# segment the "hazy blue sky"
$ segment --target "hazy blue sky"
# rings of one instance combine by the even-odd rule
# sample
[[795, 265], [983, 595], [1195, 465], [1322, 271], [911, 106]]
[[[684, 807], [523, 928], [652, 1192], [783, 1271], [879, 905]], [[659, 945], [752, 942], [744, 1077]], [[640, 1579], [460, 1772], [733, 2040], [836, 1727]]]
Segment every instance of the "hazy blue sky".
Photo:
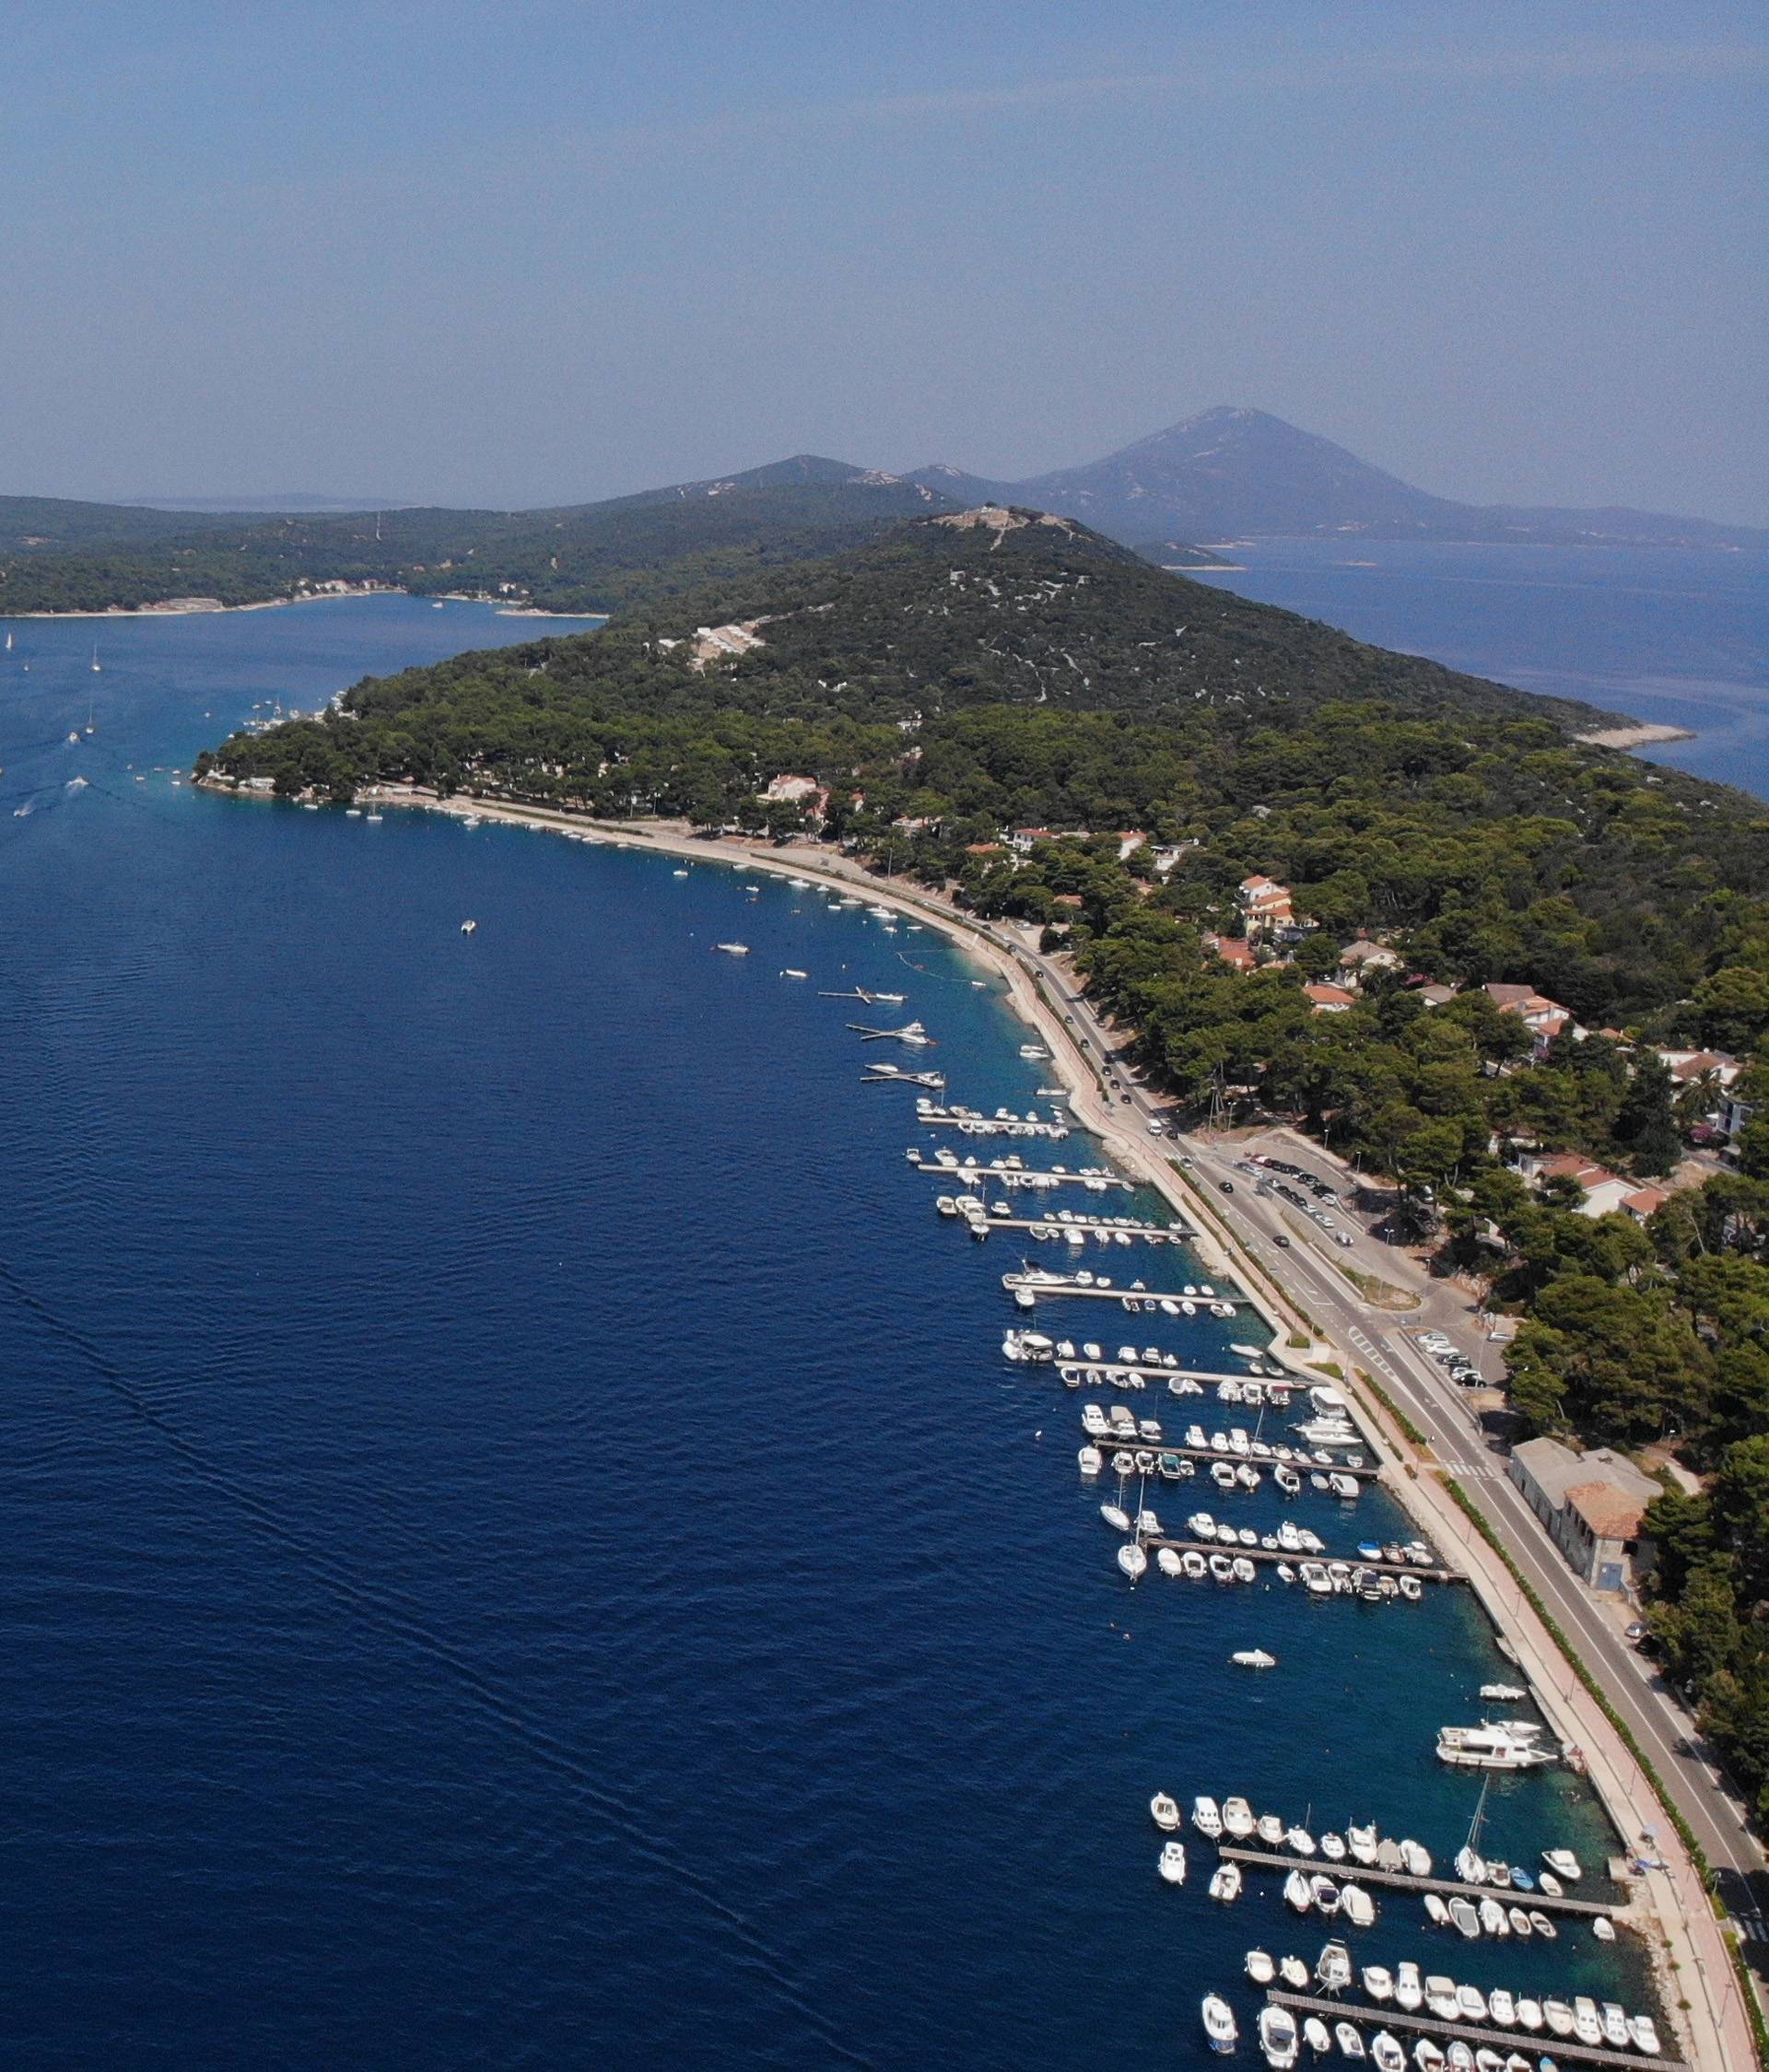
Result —
[[1639, 505], [1769, 524], [1764, 173], [1769, 20], [1760, 6], [1199, 0], [575, 4], [554, 0], [1, 4], [6, 70], [0, 139], [0, 490], [100, 496], [308, 489], [498, 505], [589, 498], [814, 450], [892, 468], [940, 458], [1006, 476], [1085, 459], [1218, 401], [1268, 407], [1443, 494]]

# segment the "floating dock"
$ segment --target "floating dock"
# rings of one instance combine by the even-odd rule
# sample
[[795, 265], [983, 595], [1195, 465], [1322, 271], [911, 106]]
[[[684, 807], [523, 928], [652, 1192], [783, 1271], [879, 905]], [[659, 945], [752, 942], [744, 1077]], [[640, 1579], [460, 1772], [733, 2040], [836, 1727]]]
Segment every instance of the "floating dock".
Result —
[[1517, 2051], [1533, 2059], [1544, 2054], [1557, 2061], [1608, 2067], [1654, 2067], [1656, 2072], [1688, 2072], [1688, 2067], [1675, 2059], [1588, 2045], [1548, 2033], [1449, 2023], [1427, 2013], [1409, 2013], [1387, 2006], [1374, 2007], [1271, 1989], [1266, 1998], [1301, 2017], [1313, 2015], [1329, 2021], [1341, 2019], [1448, 2041], [1460, 2040], [1473, 2049], [1490, 2047], [1505, 2057]]
[[[1245, 1299], [1220, 1294], [1207, 1297], [1184, 1295], [1181, 1292], [1119, 1286], [1078, 1285], [1072, 1281], [1047, 1281], [1023, 1274], [1007, 1273], [1002, 1276], [1002, 1286], [1012, 1294], [1025, 1287], [1037, 1299], [1083, 1298], [1090, 1297], [1134, 1305], [1141, 1313], [1144, 1304], [1173, 1303], [1176, 1306], [1187, 1301], [1207, 1306], [1213, 1303], [1235, 1310], [1247, 1305]], [[1185, 1321], [1198, 1321], [1196, 1317]]]
[[[1109, 1455], [1119, 1451], [1145, 1451], [1210, 1463], [1220, 1462], [1232, 1467], [1248, 1466], [1265, 1478], [1281, 1466], [1305, 1478], [1316, 1474], [1343, 1474], [1360, 1482], [1378, 1481], [1381, 1470], [1370, 1466], [1325, 1469], [1318, 1462], [1284, 1461], [1191, 1446], [1185, 1444], [1111, 1433], [1102, 1434], [1087, 1434], [1083, 1427], [1084, 1441], [1100, 1450], [1109, 1467]], [[1298, 1559], [1324, 1559], [1328, 1557], [1303, 1556]], [[1224, 1547], [1213, 1551], [1228, 1551]]]
[[[973, 1219], [958, 1218], [962, 1221], [977, 1220], [990, 1229], [1037, 1232], [1049, 1237], [1060, 1238], [1065, 1232], [1072, 1230], [1091, 1235], [1098, 1231], [1114, 1236], [1120, 1232], [1136, 1243], [1181, 1245], [1197, 1233], [1184, 1226], [1177, 1230], [1151, 1223], [1115, 1223], [1108, 1220], [1083, 1221], [1072, 1215], [1064, 1221], [1047, 1217], [1013, 1217], [987, 1213]], [[1206, 1303], [1216, 1298], [1193, 1297], [1177, 1298]]]
[[[1382, 1885], [1420, 1893], [1434, 1892], [1444, 1898], [1460, 1897], [1476, 1903], [1491, 1898], [1505, 1905], [1587, 1919], [1601, 1915], [1614, 1916], [1614, 1903], [1532, 1892], [1390, 1871], [1357, 1864], [1326, 1866], [1319, 1857], [1306, 1858], [1293, 1853], [1246, 1848], [1238, 1844], [1224, 1844], [1219, 1854], [1248, 1867], [1285, 1872], [1299, 1868], [1311, 1875], [1323, 1871], [1336, 1881]], [[1430, 1572], [1412, 1570], [1423, 1577]], [[1228, 1551], [1220, 1546], [1213, 1551]]]
[[986, 1165], [975, 1160], [950, 1164], [925, 1155], [913, 1146], [907, 1154], [909, 1162], [922, 1173], [958, 1178], [989, 1178], [1010, 1189], [1025, 1187], [1035, 1182], [1048, 1186], [1093, 1184], [1133, 1192], [1136, 1182], [1102, 1171], [1059, 1171], [1004, 1166], [999, 1160]]
[[[1456, 1572], [1446, 1567], [1331, 1553], [1312, 1554], [1281, 1549], [1275, 1550], [1156, 1535], [1143, 1538], [1142, 1546], [1158, 1550], [1168, 1547], [1177, 1552], [1195, 1551], [1205, 1556], [1221, 1555], [1232, 1560], [1242, 1555], [1257, 1564], [1287, 1563], [1297, 1567], [1304, 1563], [1340, 1564], [1374, 1574], [1410, 1575], [1421, 1581], [1446, 1584], [1465, 1580]], [[1309, 1865], [1339, 1881], [1347, 1875], [1342, 1865], [1324, 1866], [1320, 1858], [1290, 1858], [1292, 1867]], [[1358, 1866], [1350, 1881], [1362, 1882], [1363, 1866]], [[1224, 1855], [1238, 1855], [1237, 1849], [1223, 1848]], [[1478, 1888], [1482, 1891], [1496, 1897], [1495, 1888]]]
[[1063, 1140], [1072, 1133], [1068, 1122], [1029, 1121], [1023, 1118], [984, 1117], [967, 1112], [931, 1107], [917, 1114], [918, 1125], [929, 1128], [955, 1128], [973, 1135], [1001, 1135]]
[[[1315, 1385], [1286, 1371], [1285, 1377], [1242, 1373], [1233, 1374], [1119, 1361], [1072, 1359], [1055, 1353], [1049, 1358], [1028, 1363], [1080, 1371], [1089, 1385], [1106, 1380], [1112, 1374], [1133, 1374], [1147, 1379], [1178, 1379], [1208, 1384], [1256, 1382], [1266, 1387], [1286, 1389], [1293, 1397]], [[1261, 1405], [1240, 1406], [1258, 1410]]]

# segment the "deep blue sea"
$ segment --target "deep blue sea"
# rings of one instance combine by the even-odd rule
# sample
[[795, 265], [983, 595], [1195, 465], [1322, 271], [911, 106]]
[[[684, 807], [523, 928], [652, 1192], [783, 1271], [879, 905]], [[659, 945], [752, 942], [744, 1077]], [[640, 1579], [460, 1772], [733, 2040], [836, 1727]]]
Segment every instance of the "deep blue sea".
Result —
[[1344, 628], [1362, 638], [1531, 690], [1578, 698], [1646, 720], [1689, 728], [1698, 738], [1646, 749], [1651, 759], [1769, 796], [1769, 555], [1696, 550], [1272, 540], [1221, 550], [1245, 567], [1207, 579]]
[[[1203, 2065], [1199, 1996], [1226, 1986], [1251, 2024], [1244, 1950], [1318, 1952], [1323, 1930], [1285, 1916], [1269, 1882], [1230, 1909], [1211, 1902], [1201, 1844], [1183, 1891], [1158, 1882], [1150, 1793], [1235, 1793], [1318, 1827], [1369, 1816], [1448, 1856], [1464, 1838], [1478, 1787], [1434, 1762], [1431, 1737], [1505, 1668], [1460, 1591], [1407, 1609], [1121, 1576], [1076, 1456], [1077, 1407], [1050, 1372], [1001, 1361], [1012, 1239], [978, 1246], [934, 1214], [906, 1093], [861, 1085], [857, 1013], [818, 988], [905, 990], [960, 1099], [1027, 1106], [1039, 1080], [1000, 995], [943, 942], [766, 879], [410, 812], [368, 820], [194, 793], [173, 774], [266, 698], [310, 708], [359, 676], [533, 632], [482, 608], [384, 599], [192, 619], [18, 624], [0, 667], [0, 1913], [6, 2062], [46, 2068], [702, 2066]], [[1355, 1952], [1486, 1981], [1612, 1984], [1643, 2006], [1636, 1964], [1569, 1930], [1556, 1945], [1446, 1946], [1397, 1898]], [[1601, 1864], [1607, 1834], [1583, 1785], [1557, 1773], [1494, 1785], [1487, 1845], [1523, 1861], [1556, 1841]], [[1246, 1329], [1107, 1314], [1093, 1329], [1212, 1358]], [[1306, 1493], [1291, 1508], [1339, 1550], [1400, 1523], [1382, 1495], [1346, 1508]], [[1174, 1524], [1195, 1504], [1269, 1526], [1277, 1496], [1189, 1496], [1151, 1498]], [[1198, 1274], [1166, 1252], [1133, 1256], [1154, 1285]], [[1257, 1644], [1281, 1665], [1257, 1680], [1226, 1660]]]

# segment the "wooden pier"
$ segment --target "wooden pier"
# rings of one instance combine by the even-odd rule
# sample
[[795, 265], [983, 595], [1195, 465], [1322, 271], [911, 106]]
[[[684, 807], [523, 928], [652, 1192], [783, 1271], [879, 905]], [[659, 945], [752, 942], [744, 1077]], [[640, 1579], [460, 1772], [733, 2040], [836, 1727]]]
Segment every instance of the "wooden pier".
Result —
[[1112, 1452], [1142, 1450], [1211, 1463], [1221, 1462], [1231, 1467], [1248, 1466], [1264, 1477], [1271, 1475], [1275, 1468], [1283, 1467], [1301, 1476], [1341, 1473], [1361, 1482], [1379, 1480], [1380, 1469], [1369, 1466], [1326, 1469], [1318, 1464], [1278, 1460], [1201, 1448], [1166, 1440], [1155, 1441], [1114, 1432], [1099, 1434], [1086, 1433], [1084, 1426], [1084, 1439], [1101, 1451], [1107, 1467]]
[[[1202, 1384], [1258, 1382], [1266, 1388], [1275, 1387], [1286, 1390], [1292, 1397], [1315, 1386], [1304, 1377], [1286, 1373], [1283, 1377], [1241, 1373], [1234, 1374], [1149, 1364], [1133, 1361], [1091, 1360], [1053, 1355], [1050, 1359], [1026, 1364], [1051, 1364], [1060, 1369], [1079, 1370], [1089, 1386], [1104, 1380], [1111, 1374], [1135, 1374], [1146, 1379], [1189, 1380]], [[1230, 1406], [1254, 1409], [1291, 1407], [1265, 1404]]]
[[916, 1119], [919, 1126], [933, 1129], [955, 1128], [972, 1135], [1029, 1137], [1062, 1141], [1072, 1133], [1068, 1122], [1033, 1121], [1010, 1118], [999, 1118], [955, 1113], [946, 1109], [918, 1113]]
[[1472, 2026], [1462, 2022], [1450, 2023], [1426, 2012], [1410, 2013], [1387, 2005], [1342, 2004], [1333, 1997], [1316, 1997], [1274, 1988], [1268, 1991], [1267, 1999], [1302, 2018], [1312, 2015], [1330, 2023], [1340, 2019], [1448, 2041], [1460, 2040], [1471, 2048], [1491, 2047], [1504, 2056], [1518, 2052], [1532, 2059], [1545, 2053], [1556, 2061], [1606, 2067], [1653, 2067], [1658, 2072], [1688, 2072], [1688, 2066], [1670, 2058], [1585, 2044], [1547, 2032]]
[[1324, 1872], [1338, 1883], [1378, 1884], [1423, 1894], [1432, 1891], [1444, 1898], [1460, 1897], [1475, 1903], [1490, 1898], [1505, 1905], [1587, 1919], [1600, 1915], [1614, 1915], [1613, 1903], [1498, 1887], [1390, 1871], [1353, 1862], [1349, 1857], [1343, 1865], [1328, 1866], [1318, 1857], [1306, 1858], [1290, 1852], [1266, 1851], [1224, 1843], [1219, 1855], [1249, 1867], [1285, 1872], [1299, 1868], [1311, 1875]]
[[1134, 1191], [1135, 1182], [1106, 1172], [1038, 1170], [1022, 1167], [1005, 1167], [998, 1161], [986, 1165], [974, 1161], [949, 1165], [925, 1155], [912, 1146], [910, 1162], [920, 1173], [962, 1179], [990, 1179], [1011, 1189], [1025, 1187], [1034, 1180], [1051, 1186], [1084, 1184], [1092, 1181], [1109, 1188]]
[[[1144, 1538], [1142, 1543], [1147, 1549], [1169, 1548], [1177, 1552], [1195, 1551], [1207, 1557], [1213, 1554], [1233, 1559], [1242, 1555], [1256, 1563], [1289, 1563], [1299, 1568], [1302, 1563], [1341, 1563], [1353, 1570], [1361, 1569], [1374, 1574], [1410, 1575], [1423, 1582], [1447, 1584], [1465, 1580], [1459, 1573], [1446, 1567], [1367, 1559], [1354, 1554], [1313, 1554], [1281, 1549], [1275, 1551], [1218, 1541], [1212, 1542], [1158, 1535]], [[1337, 1879], [1341, 1875], [1343, 1866], [1324, 1867], [1318, 1859], [1297, 1858], [1295, 1864], [1311, 1863]], [[1360, 1879], [1363, 1867], [1357, 1867]]]
[[[1086, 1222], [1072, 1216], [1063, 1221], [1046, 1217], [1001, 1216], [990, 1212], [972, 1218], [960, 1216], [951, 1219], [968, 1224], [974, 1221], [991, 1230], [1037, 1231], [1047, 1236], [1060, 1238], [1066, 1231], [1075, 1230], [1090, 1236], [1100, 1231], [1114, 1235], [1120, 1232], [1134, 1242], [1159, 1245], [1180, 1245], [1197, 1234], [1189, 1229], [1171, 1230], [1165, 1226], [1149, 1223], [1117, 1223], [1106, 1219]], [[1215, 1298], [1176, 1298], [1207, 1303]]]
[[1213, 1303], [1235, 1310], [1247, 1305], [1244, 1299], [1219, 1294], [1212, 1296], [1186, 1296], [1182, 1293], [1121, 1286], [1078, 1285], [1071, 1280], [1047, 1281], [1025, 1275], [1010, 1273], [1002, 1276], [1002, 1285], [1010, 1294], [1025, 1287], [1037, 1299], [1090, 1297], [1133, 1305], [1138, 1313], [1147, 1314], [1142, 1305], [1170, 1302], [1177, 1305], [1186, 1301], [1207, 1307]]

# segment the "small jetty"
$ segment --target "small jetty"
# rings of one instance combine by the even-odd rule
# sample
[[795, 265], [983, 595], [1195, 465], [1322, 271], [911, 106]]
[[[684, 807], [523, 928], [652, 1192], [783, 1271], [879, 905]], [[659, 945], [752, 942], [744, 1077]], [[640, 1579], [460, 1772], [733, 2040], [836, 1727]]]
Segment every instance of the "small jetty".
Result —
[[1033, 1111], [1023, 1117], [1005, 1113], [989, 1118], [967, 1107], [918, 1103], [917, 1121], [928, 1128], [955, 1128], [964, 1133], [983, 1136], [1004, 1136], [1063, 1141], [1072, 1133], [1066, 1122], [1044, 1120]]
[[1283, 1376], [1248, 1373], [1231, 1374], [1131, 1362], [1077, 1359], [1068, 1359], [1057, 1354], [1039, 1362], [1057, 1365], [1066, 1378], [1071, 1371], [1078, 1376], [1073, 1386], [1103, 1384], [1119, 1375], [1135, 1375], [1145, 1380], [1189, 1381], [1202, 1384], [1259, 1382], [1268, 1391], [1273, 1388], [1285, 1392], [1286, 1397], [1306, 1390], [1310, 1385], [1306, 1379], [1286, 1371]]
[[1472, 2048], [1489, 2047], [1504, 2057], [1520, 2050], [1532, 2058], [1547, 2053], [1554, 2061], [1608, 2067], [1654, 2067], [1656, 2072], [1690, 2072], [1681, 2061], [1662, 2056], [1645, 2057], [1638, 2052], [1582, 2044], [1571, 2038], [1523, 2036], [1517, 2031], [1447, 2022], [1433, 2015], [1403, 2011], [1386, 2004], [1378, 2008], [1274, 1989], [1268, 1990], [1267, 2000], [1302, 2017], [1313, 2015], [1330, 2022], [1341, 2019], [1449, 2041], [1459, 2040]]
[[1023, 1289], [1037, 1299], [1064, 1297], [1105, 1299], [1141, 1309], [1166, 1302], [1177, 1305], [1187, 1301], [1233, 1310], [1244, 1305], [1244, 1298], [1218, 1294], [1211, 1296], [1187, 1295], [1181, 1291], [1154, 1291], [1136, 1284], [1120, 1286], [1108, 1281], [1103, 1285], [1096, 1280], [1084, 1283], [1075, 1279], [1035, 1273], [1007, 1273], [1002, 1276], [1002, 1287], [1015, 1295]]
[[[1520, 1902], [1526, 1898], [1529, 1909], [1587, 1919], [1601, 1915], [1614, 1918], [1617, 1910], [1613, 1902], [1553, 1896], [1536, 1890], [1525, 1895], [1505, 1888], [1387, 1870], [1359, 1863], [1353, 1872], [1343, 1872], [1361, 1884], [1377, 1884], [1423, 1894], [1431, 1891], [1446, 1899], [1459, 1897], [1478, 1905], [1482, 1900], [1501, 1898]], [[1322, 1861], [1286, 1851], [1246, 1848], [1239, 1844], [1223, 1844], [1219, 1854], [1246, 1867], [1285, 1872], [1299, 1869], [1310, 1875], [1322, 1870]], [[1423, 1579], [1461, 1580], [1451, 1572], [1414, 1568], [1407, 1571]], [[1384, 1564], [1362, 1562], [1362, 1565], [1379, 1570]], [[1241, 1549], [1251, 1557], [1254, 1550]]]
[[1134, 1182], [1100, 1169], [1082, 1168], [1072, 1171], [1060, 1167], [1039, 1170], [999, 1159], [984, 1164], [972, 1156], [958, 1161], [953, 1153], [926, 1154], [918, 1147], [910, 1147], [906, 1153], [908, 1162], [925, 1174], [946, 1177], [992, 1180], [1007, 1188], [1053, 1188], [1066, 1185], [1081, 1185], [1095, 1192], [1114, 1188], [1133, 1191]]
[[[1256, 1564], [1318, 1563], [1324, 1565], [1336, 1561], [1376, 1575], [1410, 1575], [1423, 1582], [1451, 1584], [1465, 1580], [1457, 1572], [1447, 1567], [1353, 1556], [1309, 1555], [1282, 1549], [1271, 1551], [1259, 1547], [1154, 1535], [1143, 1537], [1142, 1545], [1157, 1551], [1166, 1547], [1180, 1554], [1192, 1551], [1207, 1558], [1213, 1554], [1246, 1558]], [[1319, 1860], [1295, 1856], [1283, 1858], [1285, 1867], [1307, 1867], [1318, 1872], [1322, 1867]], [[1243, 1861], [1243, 1851], [1224, 1846], [1221, 1855]], [[1493, 1888], [1472, 1888], [1482, 1896], [1494, 1896]], [[1255, 1855], [1244, 1858], [1250, 1863], [1264, 1864], [1264, 1857]], [[1365, 1881], [1365, 1869], [1359, 1865], [1356, 1875], [1358, 1883]], [[1453, 1884], [1443, 1889], [1460, 1893], [1466, 1889]], [[1422, 1887], [1433, 1887], [1435, 1880], [1418, 1880]], [[1589, 1912], [1603, 1912], [1602, 1907], [1591, 1907]], [[1162, 1447], [1161, 1451], [1185, 1450]]]

